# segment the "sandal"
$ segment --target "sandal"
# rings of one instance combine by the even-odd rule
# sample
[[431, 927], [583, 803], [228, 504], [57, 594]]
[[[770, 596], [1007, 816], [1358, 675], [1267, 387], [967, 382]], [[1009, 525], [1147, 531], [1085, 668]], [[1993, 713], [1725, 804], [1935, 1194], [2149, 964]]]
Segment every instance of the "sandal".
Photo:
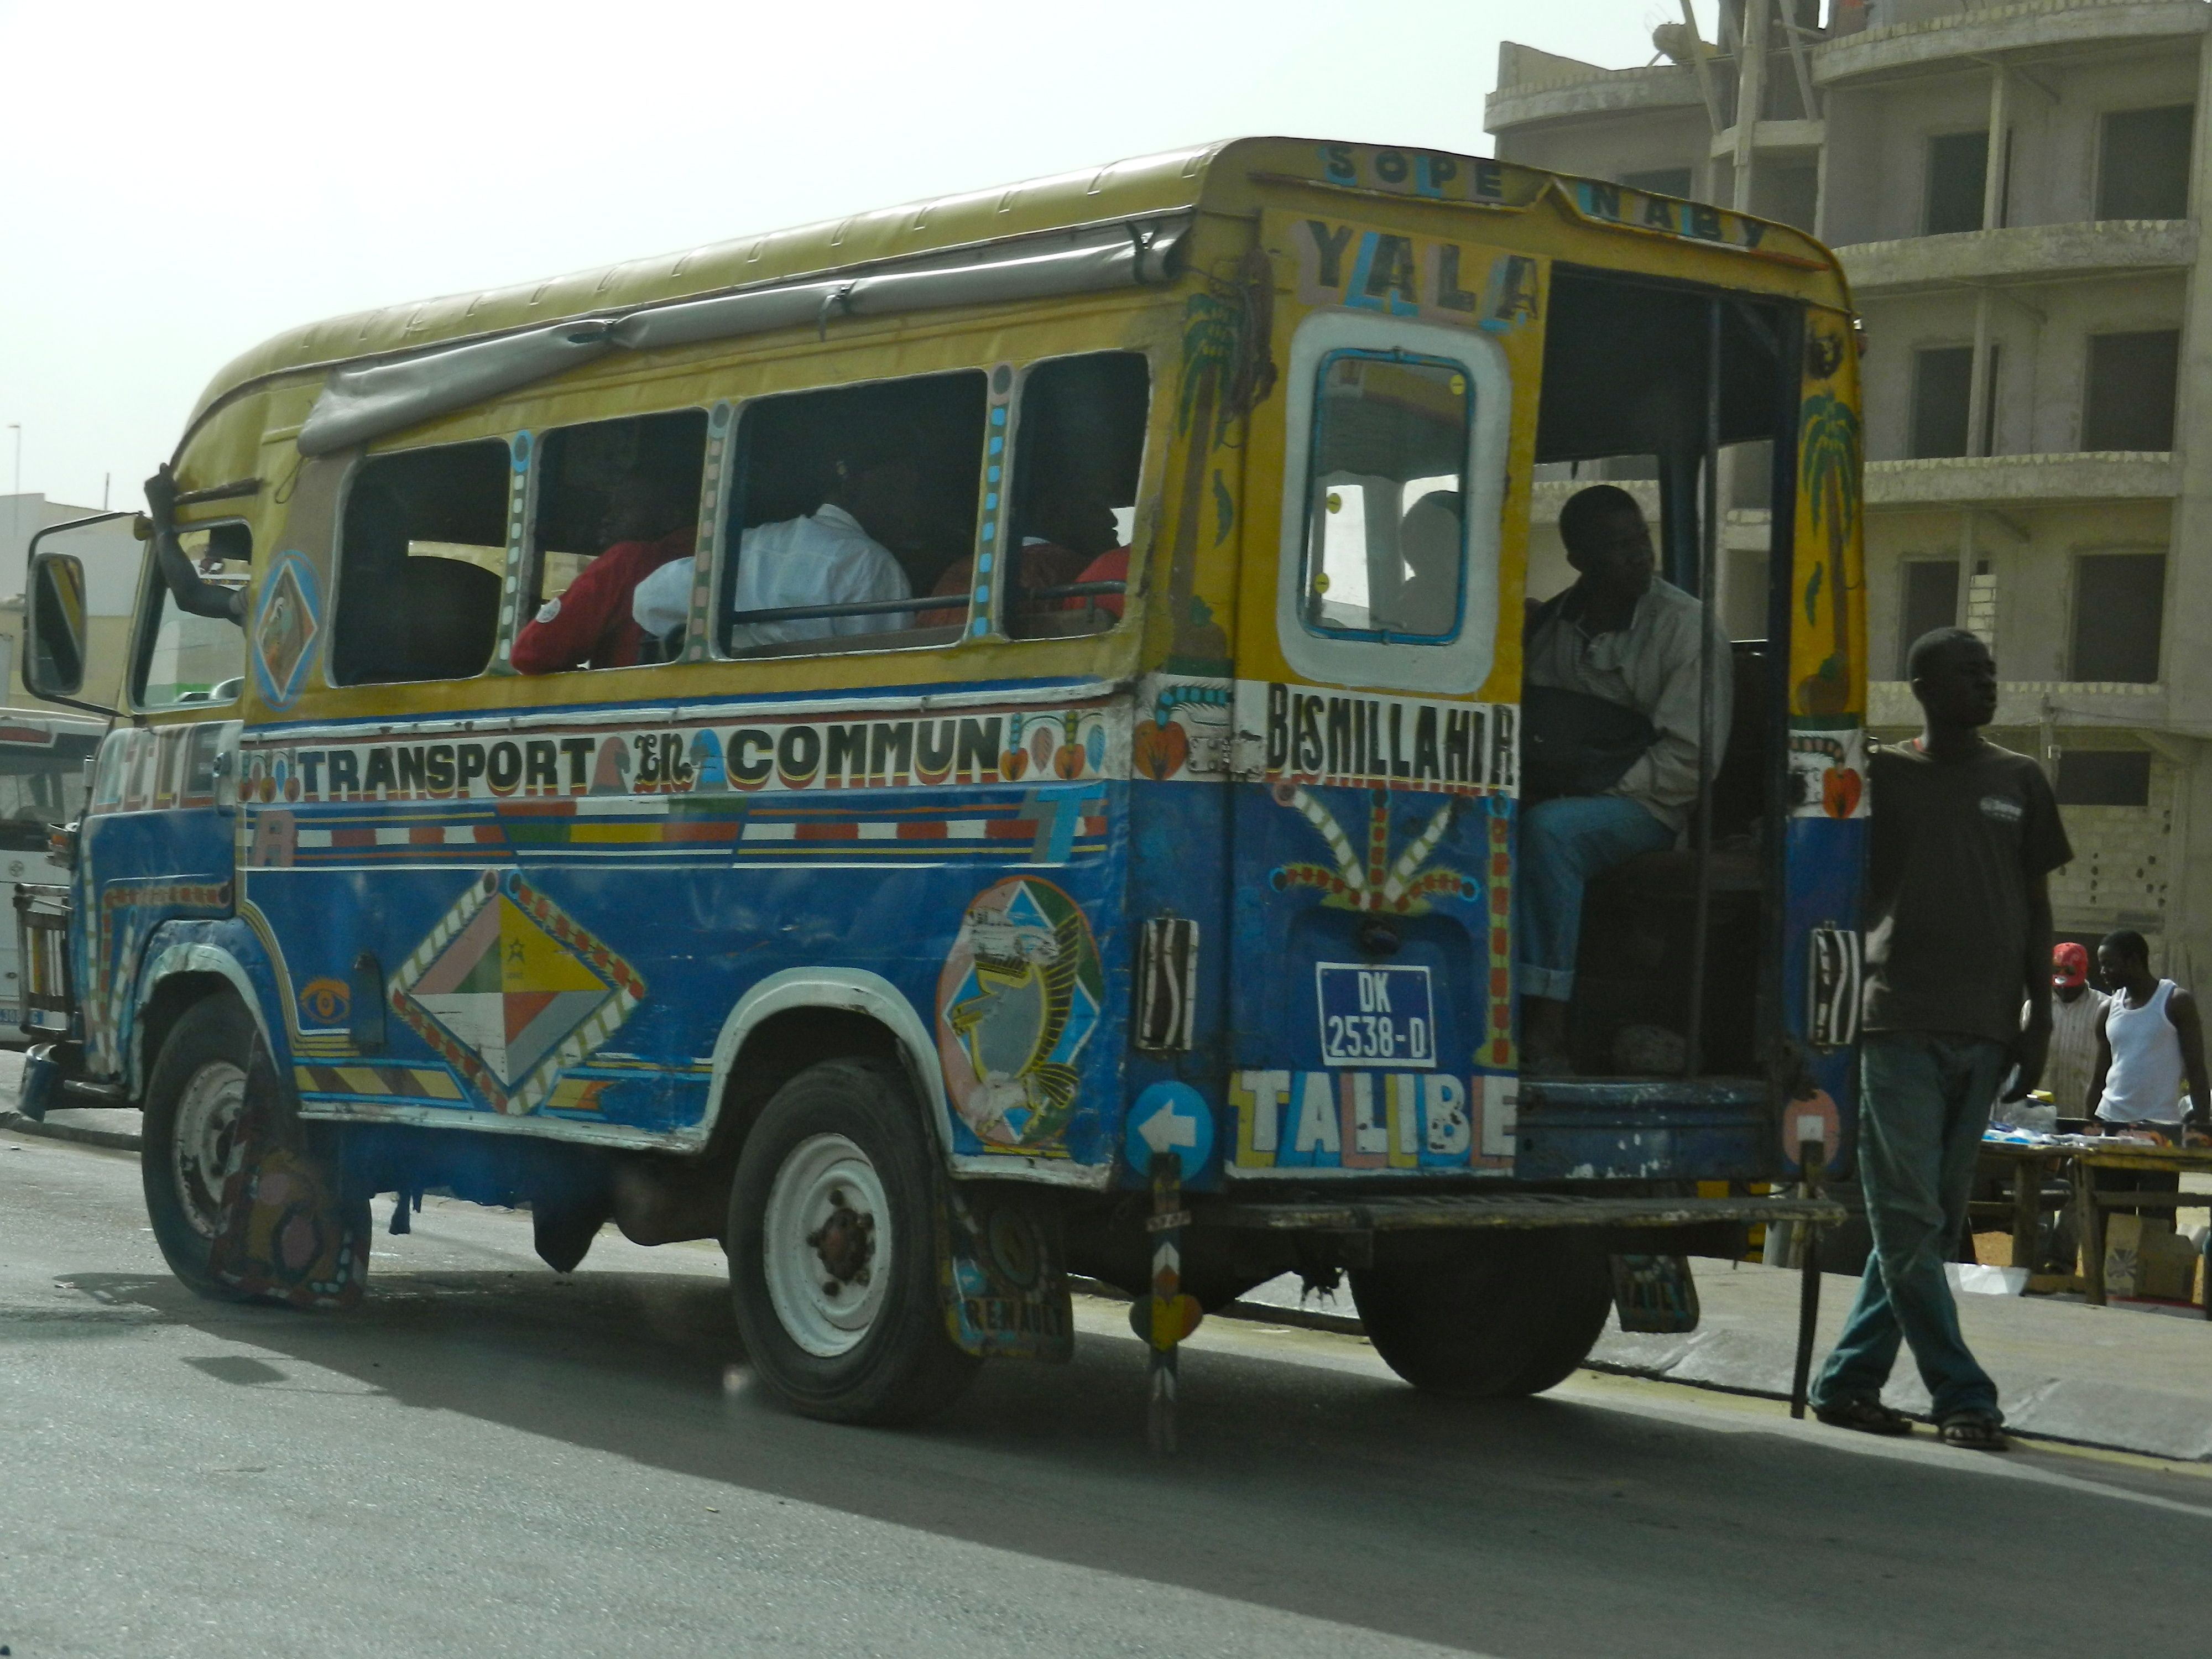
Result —
[[1912, 1422], [1903, 1413], [1871, 1399], [1856, 1398], [1827, 1404], [1816, 1404], [1812, 1407], [1817, 1419], [1828, 1425], [1887, 1436], [1905, 1436], [1912, 1432]]
[[2012, 1448], [1997, 1419], [1982, 1413], [1961, 1413], [1945, 1419], [1940, 1426], [1940, 1437], [1944, 1444], [1964, 1449], [1996, 1452], [2008, 1452]]

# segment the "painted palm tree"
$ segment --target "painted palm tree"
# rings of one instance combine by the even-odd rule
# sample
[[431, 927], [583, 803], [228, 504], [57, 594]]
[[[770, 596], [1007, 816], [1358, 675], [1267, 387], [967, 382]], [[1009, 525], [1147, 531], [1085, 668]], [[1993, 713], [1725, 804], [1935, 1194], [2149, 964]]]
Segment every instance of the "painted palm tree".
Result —
[[1431, 894], [1474, 900], [1478, 884], [1457, 871], [1427, 862], [1464, 805], [1457, 798], [1447, 799], [1394, 862], [1389, 856], [1389, 811], [1393, 799], [1389, 790], [1370, 791], [1366, 853], [1364, 865], [1352, 839], [1328, 807], [1301, 787], [1279, 784], [1273, 793], [1278, 802], [1298, 811], [1319, 834], [1331, 854], [1332, 864], [1294, 863], [1280, 866], [1271, 873], [1271, 884], [1279, 891], [1304, 887], [1322, 890], [1325, 907], [1404, 915], [1425, 915]]
[[1839, 714], [1849, 706], [1850, 682], [1844, 551], [1859, 514], [1862, 471], [1861, 425], [1856, 411], [1830, 391], [1808, 397], [1802, 406], [1799, 441], [1800, 486], [1808, 500], [1812, 528], [1825, 532], [1827, 556], [1825, 566], [1816, 564], [1806, 580], [1802, 599], [1808, 624], [1815, 621], [1824, 585], [1833, 620], [1833, 652], [1796, 689], [1798, 711], [1812, 714]]

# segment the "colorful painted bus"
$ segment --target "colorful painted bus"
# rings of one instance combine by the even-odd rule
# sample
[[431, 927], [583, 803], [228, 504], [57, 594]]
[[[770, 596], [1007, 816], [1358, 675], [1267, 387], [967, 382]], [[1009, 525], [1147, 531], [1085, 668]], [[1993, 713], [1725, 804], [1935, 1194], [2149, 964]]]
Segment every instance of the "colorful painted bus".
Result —
[[[362, 1293], [374, 1198], [399, 1231], [424, 1191], [529, 1208], [541, 1255], [565, 1271], [610, 1220], [635, 1241], [722, 1240], [749, 1361], [775, 1395], [817, 1416], [896, 1421], [949, 1401], [985, 1357], [1064, 1358], [1073, 1276], [1150, 1297], [1153, 1340], [1282, 1273], [1350, 1287], [1380, 1353], [1415, 1385], [1467, 1396], [1547, 1389], [1583, 1358], [1613, 1302], [1682, 1318], [1681, 1264], [1742, 1254], [1749, 1227], [1825, 1212], [1788, 1191], [1808, 1143], [1838, 1170], [1850, 1154], [1865, 692], [1855, 320], [1836, 260], [1800, 232], [1715, 208], [1461, 155], [1277, 138], [1243, 140], [293, 330], [215, 378], [158, 483], [130, 677], [73, 848], [65, 1034], [37, 1067], [141, 1103], [149, 1214], [176, 1273], [204, 1293], [343, 1305]], [[1610, 477], [1646, 507], [1664, 577], [1738, 622], [1706, 648], [1736, 692], [1684, 835], [1590, 884], [1568, 1066], [1523, 1076], [1516, 1041], [1514, 906], [1524, 615], [1565, 493]], [[76, 697], [66, 538], [48, 537], [33, 556], [28, 671], [41, 696]], [[1154, 1276], [1161, 1230], [1179, 1240], [1180, 1283]]]

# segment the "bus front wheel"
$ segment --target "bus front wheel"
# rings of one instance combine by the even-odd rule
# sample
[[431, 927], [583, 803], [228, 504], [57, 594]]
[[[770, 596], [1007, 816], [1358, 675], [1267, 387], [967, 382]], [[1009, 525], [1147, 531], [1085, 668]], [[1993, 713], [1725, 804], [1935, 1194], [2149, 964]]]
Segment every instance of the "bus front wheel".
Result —
[[1585, 1358], [1604, 1328], [1611, 1296], [1609, 1261], [1600, 1241], [1586, 1233], [1563, 1230], [1468, 1235], [1449, 1241], [1425, 1241], [1396, 1258], [1379, 1251], [1376, 1265], [1350, 1273], [1353, 1297], [1367, 1336], [1386, 1364], [1410, 1384], [1426, 1391], [1462, 1398], [1515, 1397], [1542, 1392], [1564, 1380]]
[[967, 1387], [979, 1362], [954, 1345], [945, 1324], [937, 1281], [935, 1152], [906, 1080], [895, 1066], [871, 1060], [818, 1062], [784, 1085], [747, 1135], [733, 1184], [726, 1237], [737, 1322], [750, 1364], [769, 1389], [802, 1414], [828, 1420], [880, 1425], [913, 1421], [945, 1407]]
[[[248, 1114], [248, 1074], [256, 1065], [264, 1067], [264, 1088], [280, 1094], [250, 1012], [234, 997], [220, 994], [194, 1003], [178, 1018], [161, 1043], [147, 1081], [142, 1135], [142, 1176], [151, 1230], [166, 1261], [180, 1281], [200, 1296], [219, 1300], [282, 1302], [301, 1306], [347, 1304], [361, 1293], [359, 1272], [372, 1231], [368, 1203], [324, 1188], [317, 1175], [309, 1174], [307, 1195], [291, 1185], [289, 1197], [267, 1199], [282, 1219], [256, 1239], [259, 1199], [244, 1195], [233, 1180], [274, 1152], [286, 1152], [325, 1175], [329, 1171], [301, 1125], [287, 1109]], [[215, 1256], [219, 1239], [227, 1239], [234, 1252], [228, 1280], [216, 1273]], [[315, 1281], [319, 1273], [346, 1279], [351, 1272], [349, 1291]]]

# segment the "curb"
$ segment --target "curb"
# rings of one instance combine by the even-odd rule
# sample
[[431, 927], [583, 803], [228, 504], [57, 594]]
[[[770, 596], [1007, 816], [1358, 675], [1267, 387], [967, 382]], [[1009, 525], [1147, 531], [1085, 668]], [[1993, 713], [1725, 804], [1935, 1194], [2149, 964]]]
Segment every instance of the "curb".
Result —
[[13, 1110], [0, 1111], [0, 1131], [137, 1153], [142, 1151], [142, 1137], [119, 1132], [33, 1121]]

